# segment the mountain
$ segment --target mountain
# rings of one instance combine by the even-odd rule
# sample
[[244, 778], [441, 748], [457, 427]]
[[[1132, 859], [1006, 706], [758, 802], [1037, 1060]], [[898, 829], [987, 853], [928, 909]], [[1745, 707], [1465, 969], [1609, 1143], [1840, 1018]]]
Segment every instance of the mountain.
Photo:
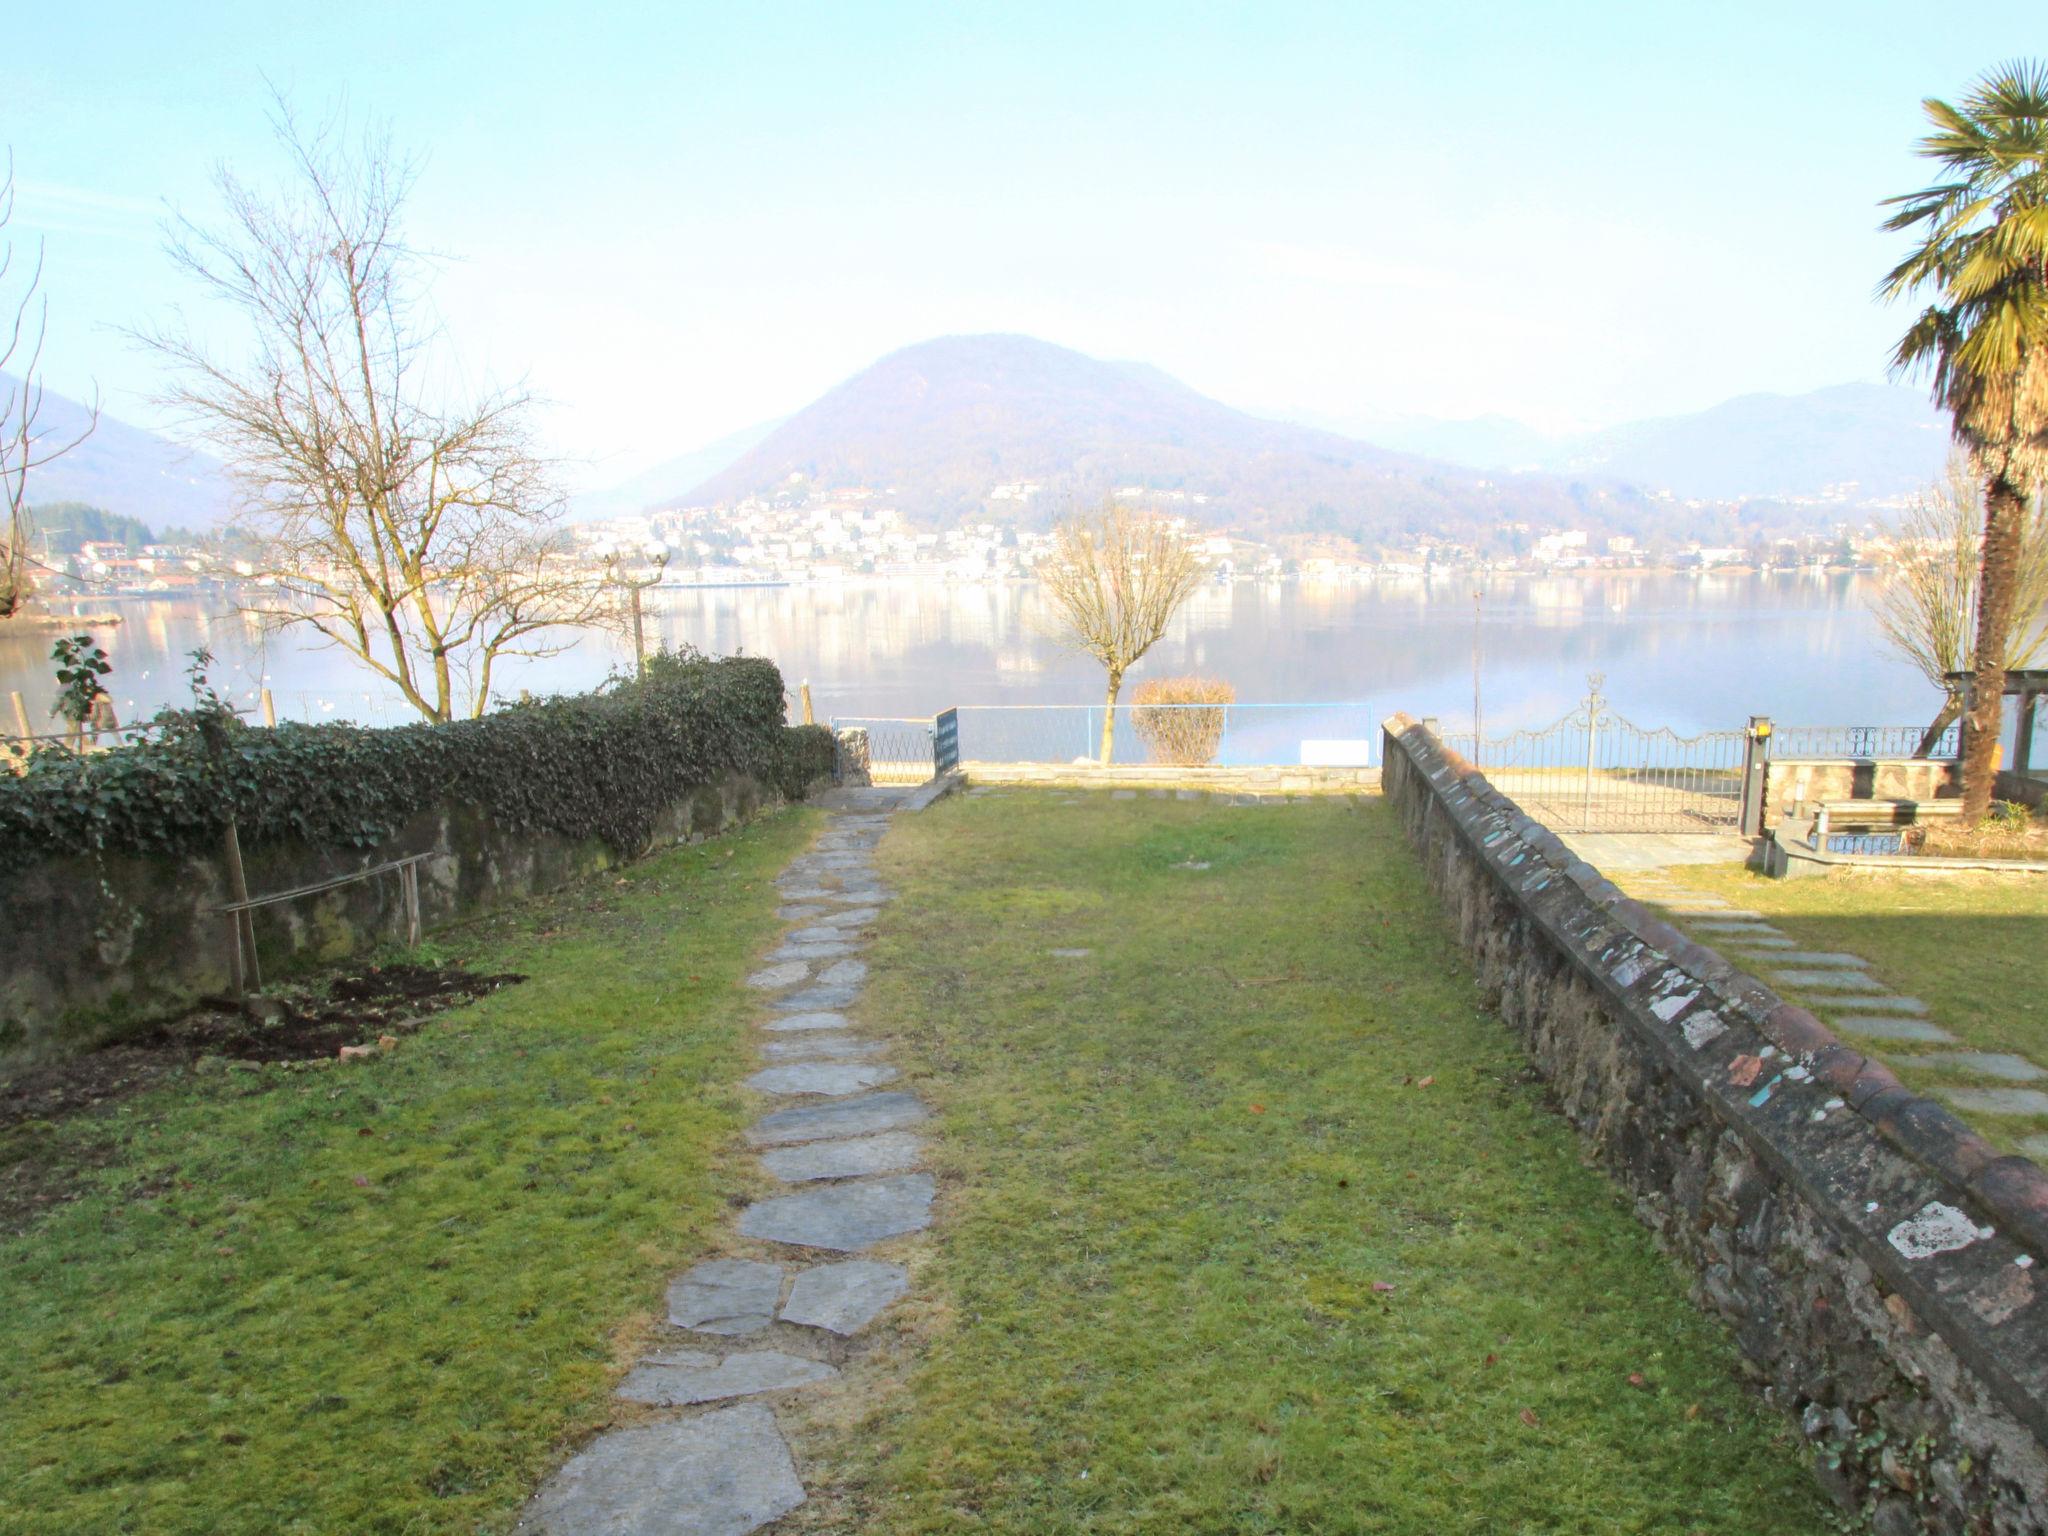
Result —
[[[1047, 522], [1122, 485], [1184, 495], [1173, 507], [1203, 524], [1257, 534], [1339, 534], [1377, 542], [1426, 534], [1463, 539], [1510, 521], [1596, 522], [1603, 504], [1636, 501], [1631, 493], [1544, 476], [1499, 479], [1297, 424], [1258, 418], [1222, 405], [1147, 365], [1101, 360], [1021, 335], [941, 337], [886, 356], [781, 423], [758, 444], [672, 504], [710, 507], [786, 490], [795, 481], [828, 488], [885, 487], [899, 510], [918, 521], [941, 526], [968, 520]], [[1028, 501], [990, 496], [998, 486], [1034, 481], [1041, 489]]]
[[1637, 421], [1590, 433], [1555, 438], [1497, 415], [1463, 422], [1420, 418], [1373, 425], [1375, 441], [1478, 469], [1534, 469], [1556, 473], [1599, 475], [1689, 498], [1736, 500], [1835, 496], [1852, 504], [1885, 501], [1910, 494], [1939, 476], [1949, 448], [1948, 420], [1921, 391], [1871, 384], [1847, 384], [1791, 396], [1767, 393], [1745, 395], [1697, 413]]
[[677, 499], [693, 487], [726, 468], [778, 428], [786, 417], [757, 424], [661, 463], [609, 488], [573, 497], [569, 514], [574, 520], [585, 521], [631, 514]]
[[[102, 413], [92, 432], [67, 453], [29, 472], [29, 505], [76, 501], [139, 520], [153, 528], [209, 529], [225, 521], [232, 507], [233, 490], [222, 467], [214, 460], [159, 435]], [[52, 446], [75, 439], [91, 423], [90, 409], [64, 396], [45, 391], [36, 427], [39, 438]], [[0, 401], [17, 396], [22, 381], [0, 373]]]

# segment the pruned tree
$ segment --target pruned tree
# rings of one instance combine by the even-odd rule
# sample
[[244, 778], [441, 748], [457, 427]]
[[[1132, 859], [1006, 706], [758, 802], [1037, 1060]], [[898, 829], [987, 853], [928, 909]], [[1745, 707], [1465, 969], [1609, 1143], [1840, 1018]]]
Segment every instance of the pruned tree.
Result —
[[1940, 163], [1942, 179], [1920, 191], [1888, 200], [1896, 208], [1884, 228], [1919, 231], [1919, 242], [1888, 275], [1880, 291], [1893, 299], [1931, 290], [1932, 301], [1913, 322], [1893, 351], [1900, 370], [1931, 369], [1934, 400], [1951, 413], [1953, 436], [1969, 453], [1983, 489], [1984, 517], [1970, 691], [1964, 730], [1963, 815], [1972, 826], [1988, 811], [1995, 785], [2009, 636], [2015, 615], [2022, 529], [2033, 490], [2048, 469], [2048, 65], [2022, 59], [1981, 76], [1956, 106], [1932, 98], [1922, 104], [1932, 130], [1916, 147], [1921, 155]]
[[1193, 546], [1181, 531], [1163, 519], [1132, 511], [1110, 500], [1094, 513], [1069, 520], [1054, 529], [1052, 550], [1038, 568], [1038, 575], [1052, 597], [1062, 621], [1064, 639], [1102, 663], [1107, 673], [1107, 702], [1100, 741], [1100, 762], [1106, 766], [1112, 759], [1116, 705], [1125, 675], [1159, 639], [1174, 615], [1201, 582], [1202, 570]]
[[[46, 432], [40, 422], [44, 395], [39, 369], [47, 332], [47, 303], [40, 291], [43, 253], [40, 244], [25, 274], [17, 274], [15, 248], [6, 233], [14, 214], [14, 180], [11, 154], [0, 177], [0, 304], [5, 304], [6, 330], [0, 337], [0, 498], [5, 500], [5, 528], [0, 530], [0, 619], [18, 613], [34, 589], [32, 531], [27, 497], [32, 473], [78, 446], [95, 429], [98, 404], [91, 405], [85, 429], [67, 437]], [[18, 284], [20, 289], [10, 301], [3, 296]]]
[[[1929, 757], [1942, 735], [1965, 711], [1965, 688], [1952, 678], [1967, 670], [1977, 628], [1982, 535], [1981, 491], [1969, 456], [1952, 453], [1945, 477], [1918, 496], [1893, 532], [1897, 546], [1874, 606], [1878, 625], [1886, 640], [1944, 694], [1942, 705], [1918, 745], [1917, 756]], [[2038, 488], [2022, 515], [2013, 612], [2005, 638], [2006, 668], [2030, 667], [2048, 641], [2042, 618], [2048, 606], [2048, 516]]]
[[166, 231], [172, 261], [246, 326], [246, 349], [222, 358], [181, 325], [136, 334], [171, 366], [175, 382], [165, 400], [227, 463], [242, 492], [232, 532], [252, 550], [252, 574], [277, 588], [286, 605], [260, 610], [268, 623], [308, 627], [382, 677], [430, 721], [484, 713], [501, 660], [554, 654], [575, 643], [577, 627], [616, 621], [613, 594], [557, 551], [562, 497], [531, 433], [532, 396], [521, 390], [468, 393], [455, 388], [440, 334], [420, 319], [424, 264], [405, 242], [400, 221], [415, 171], [378, 132], [353, 141], [336, 121], [308, 131], [280, 100], [272, 122], [292, 172], [285, 190], [266, 197], [223, 167], [215, 178], [225, 213], [214, 228], [179, 218]]

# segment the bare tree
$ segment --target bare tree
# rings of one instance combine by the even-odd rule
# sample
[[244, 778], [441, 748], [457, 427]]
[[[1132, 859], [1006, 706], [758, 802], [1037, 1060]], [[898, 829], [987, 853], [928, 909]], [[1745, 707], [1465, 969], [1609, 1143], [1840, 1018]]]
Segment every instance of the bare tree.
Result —
[[[27, 499], [31, 473], [80, 445], [98, 423], [98, 403], [91, 405], [85, 429], [67, 438], [53, 436], [39, 425], [44, 396], [39, 370], [47, 329], [47, 302], [39, 293], [43, 252], [39, 243], [19, 295], [10, 303], [6, 332], [0, 338], [0, 403], [0, 498], [5, 500], [6, 527], [0, 531], [0, 619], [19, 613], [33, 589], [30, 518]], [[0, 178], [0, 294], [15, 280], [15, 249], [5, 234], [14, 212], [14, 180], [11, 154]]]
[[138, 339], [170, 363], [177, 381], [165, 400], [229, 463], [243, 494], [233, 531], [254, 550], [253, 573], [285, 595], [286, 606], [263, 611], [269, 623], [310, 628], [384, 678], [428, 720], [484, 713], [500, 660], [554, 654], [575, 642], [574, 627], [614, 620], [612, 595], [557, 552], [562, 498], [530, 432], [533, 398], [522, 390], [466, 394], [443, 382], [452, 371], [434, 330], [421, 320], [422, 261], [403, 239], [400, 219], [415, 171], [378, 132], [352, 142], [336, 121], [308, 131], [280, 101], [272, 121], [293, 173], [287, 190], [267, 198], [223, 168], [215, 177], [226, 215], [217, 229], [179, 218], [166, 231], [169, 255], [209, 295], [247, 323], [248, 348], [237, 360], [222, 360], [182, 327], [138, 333]]
[[[1916, 755], [1929, 757], [1943, 732], [1965, 712], [1967, 686], [1952, 679], [1969, 668], [1979, 624], [1979, 583], [1983, 529], [1981, 487], [1971, 458], [1961, 451], [1951, 454], [1945, 477], [1919, 496], [1893, 532], [1898, 546], [1874, 609], [1880, 629], [1891, 646], [1915, 665], [1944, 694], [1942, 706], [1921, 739]], [[2048, 606], [2048, 514], [2038, 490], [2021, 513], [2014, 601], [2004, 647], [2007, 668], [2028, 668], [2048, 641], [2041, 617]]]
[[1100, 763], [1108, 765], [1113, 752], [1115, 708], [1125, 675], [1162, 635], [1171, 619], [1197, 587], [1203, 574], [1192, 544], [1174, 525], [1154, 516], [1133, 512], [1109, 500], [1094, 514], [1071, 519], [1054, 530], [1052, 551], [1037, 569], [1060, 613], [1067, 641], [1104, 664], [1107, 674], [1107, 703], [1100, 743]]

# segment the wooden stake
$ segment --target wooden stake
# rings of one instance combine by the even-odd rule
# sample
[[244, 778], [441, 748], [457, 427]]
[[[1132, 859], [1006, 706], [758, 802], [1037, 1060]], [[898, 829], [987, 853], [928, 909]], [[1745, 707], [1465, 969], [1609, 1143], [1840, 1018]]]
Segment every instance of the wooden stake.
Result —
[[277, 724], [272, 691], [266, 686], [261, 689], [260, 699], [262, 714], [265, 726], [274, 728]]
[[806, 679], [800, 685], [801, 712], [802, 724], [811, 725], [815, 723], [810, 685]]
[[31, 727], [23, 696], [19, 690], [11, 691], [11, 699], [18, 733], [25, 750], [32, 746], [34, 733]]

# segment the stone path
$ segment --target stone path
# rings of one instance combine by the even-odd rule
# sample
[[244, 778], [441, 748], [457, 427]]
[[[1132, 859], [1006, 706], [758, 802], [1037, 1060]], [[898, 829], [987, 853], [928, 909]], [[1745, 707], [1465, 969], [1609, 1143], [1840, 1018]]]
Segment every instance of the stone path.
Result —
[[746, 1083], [770, 1104], [745, 1134], [765, 1173], [788, 1191], [758, 1199], [738, 1213], [733, 1244], [755, 1257], [707, 1259], [674, 1278], [668, 1291], [668, 1336], [634, 1366], [616, 1391], [620, 1400], [666, 1411], [668, 1418], [601, 1433], [556, 1473], [531, 1502], [519, 1530], [549, 1536], [743, 1536], [798, 1508], [807, 1496], [771, 1405], [785, 1396], [833, 1381], [858, 1357], [862, 1332], [911, 1288], [907, 1270], [888, 1256], [863, 1256], [923, 1230], [930, 1222], [935, 1181], [920, 1169], [928, 1111], [914, 1093], [881, 1087], [897, 1078], [883, 1042], [864, 1039], [844, 1010], [856, 1004], [867, 977], [866, 930], [893, 894], [879, 885], [870, 854], [910, 791], [839, 789], [823, 801], [833, 814], [822, 837], [779, 876], [785, 934], [743, 985], [763, 996], [759, 1069]]
[[[1957, 1046], [1956, 1036], [1929, 1018], [1927, 1005], [1919, 999], [1895, 994], [1869, 973], [1865, 959], [1849, 953], [1804, 950], [1757, 913], [1734, 909], [1721, 899], [1685, 889], [1661, 866], [1637, 866], [1627, 870], [1629, 894], [1656, 903], [1679, 917], [1703, 940], [1770, 982], [1813, 995], [1816, 1011], [1841, 1035], [1899, 1046]], [[2048, 1079], [2048, 1070], [2016, 1054], [1957, 1049], [1896, 1054], [1895, 1059], [1961, 1077], [1993, 1080], [1936, 1084], [1933, 1090], [1962, 1113], [2048, 1117], [2048, 1093], [2037, 1087], [2014, 1086]], [[2018, 1143], [2028, 1155], [2048, 1161], [2048, 1135], [2032, 1135]]]

